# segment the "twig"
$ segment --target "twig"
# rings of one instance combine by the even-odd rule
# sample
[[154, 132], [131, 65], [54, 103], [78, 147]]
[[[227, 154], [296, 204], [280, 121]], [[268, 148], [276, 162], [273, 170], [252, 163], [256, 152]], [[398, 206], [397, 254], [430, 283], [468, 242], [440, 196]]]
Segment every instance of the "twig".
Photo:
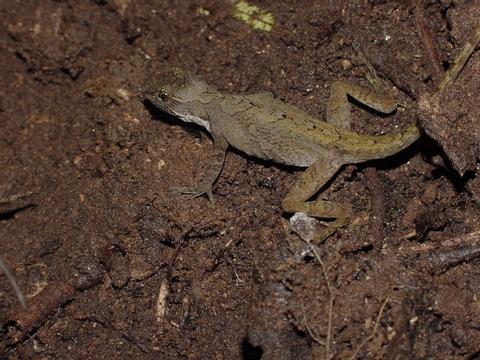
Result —
[[456, 58], [453, 64], [445, 73], [442, 79], [439, 84], [438, 89], [439, 92], [443, 92], [449, 84], [455, 80], [462, 70], [468, 60], [480, 43], [480, 26], [472, 37], [469, 42], [467, 42], [460, 54]]
[[365, 74], [368, 80], [372, 85], [375, 89], [375, 91], [382, 93], [384, 87], [377, 73], [380, 72], [385, 80], [389, 81], [397, 88], [405, 93], [414, 100], [416, 100], [418, 96], [412, 89], [410, 85], [404, 82], [398, 75], [394, 69], [388, 66], [384, 63], [375, 61], [375, 67], [372, 63], [367, 57], [358, 44], [354, 42], [352, 45], [353, 48], [364, 64], [367, 68], [371, 75]]
[[0, 196], [0, 215], [12, 213], [22, 210], [34, 205], [31, 201], [28, 200], [28, 197], [34, 193], [30, 191], [25, 193], [17, 194], [6, 196]]
[[367, 79], [374, 88], [376, 92], [383, 93], [383, 87], [379, 78], [376, 70], [367, 57], [358, 42], [353, 42], [352, 47], [356, 54], [360, 59], [363, 66], [367, 67], [367, 72], [364, 73]]
[[157, 298], [156, 308], [155, 315], [157, 322], [161, 322], [165, 316], [166, 313], [167, 299], [169, 292], [169, 287], [168, 280], [166, 279], [162, 279], [162, 280]]
[[11, 203], [29, 196], [33, 194], [33, 192], [31, 191], [27, 191], [29, 192], [19, 194], [15, 194], [13, 195], [0, 197], [0, 205], [7, 204]]
[[308, 333], [313, 340], [320, 345], [325, 346], [326, 344], [318, 338], [315, 335], [311, 329], [308, 324], [306, 315], [305, 308], [303, 304], [301, 304], [302, 313], [303, 317], [304, 324]]
[[333, 308], [334, 300], [332, 288], [328, 276], [328, 272], [325, 264], [318, 253], [317, 248], [309, 241], [304, 240], [314, 255], [314, 256], [321, 266], [322, 270], [326, 283], [329, 294], [329, 303], [328, 316], [327, 333], [325, 345], [326, 348], [325, 353], [325, 359], [328, 360], [330, 359], [331, 337], [332, 318], [333, 314]]
[[350, 358], [351, 360], [355, 360], [357, 355], [363, 346], [372, 339], [374, 338], [378, 329], [382, 315], [387, 304], [390, 300], [389, 299], [389, 295], [387, 295], [379, 311], [375, 324], [371, 333], [368, 337], [364, 339], [356, 349], [354, 353]]
[[9, 269], [1, 257], [0, 258], [0, 269], [5, 275], [9, 281], [17, 297], [23, 308], [26, 308], [26, 302], [25, 297], [22, 292], [14, 277], [11, 273]]
[[436, 245], [432, 244], [424, 244], [410, 247], [407, 254], [420, 255], [420, 257], [417, 261], [424, 263], [426, 267], [435, 272], [441, 272], [453, 266], [480, 256], [480, 231], [470, 233], [447, 239]]
[[437, 47], [435, 43], [431, 32], [428, 26], [425, 21], [423, 7], [423, 0], [417, 0], [415, 6], [415, 20], [418, 30], [419, 28], [421, 38], [422, 38], [425, 48], [435, 72], [435, 76], [440, 76], [443, 72], [439, 58]]

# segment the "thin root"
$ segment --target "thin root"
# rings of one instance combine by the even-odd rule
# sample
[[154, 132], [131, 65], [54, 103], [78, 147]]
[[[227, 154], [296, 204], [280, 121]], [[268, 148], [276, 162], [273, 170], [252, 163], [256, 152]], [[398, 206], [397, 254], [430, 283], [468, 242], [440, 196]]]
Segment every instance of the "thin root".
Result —
[[1, 257], [0, 258], [0, 269], [5, 275], [9, 281], [19, 301], [23, 308], [26, 308], [26, 302], [25, 297], [22, 292], [14, 277], [11, 273], [9, 269]]
[[303, 317], [303, 321], [307, 331], [311, 338], [317, 343], [322, 346], [323, 346], [327, 345], [315, 335], [311, 329], [308, 324], [305, 308], [303, 304], [301, 304], [302, 313]]
[[459, 55], [458, 55], [453, 64], [445, 73], [442, 79], [439, 84], [438, 89], [439, 92], [443, 92], [449, 84], [451, 84], [458, 76], [464, 67], [466, 63], [475, 50], [480, 44], [480, 26], [472, 37], [469, 42], [468, 41]]
[[327, 330], [327, 334], [325, 344], [326, 349], [325, 352], [325, 359], [328, 360], [330, 359], [331, 343], [331, 336], [332, 320], [333, 312], [334, 298], [332, 289], [330, 281], [328, 277], [328, 272], [325, 264], [321, 258], [319, 254], [315, 245], [308, 241], [305, 241], [314, 255], [314, 256], [321, 266], [322, 270], [326, 283], [329, 294], [328, 320]]
[[437, 47], [432, 35], [432, 33], [429, 28], [425, 21], [424, 14], [423, 4], [422, 0], [417, 0], [415, 6], [415, 20], [417, 28], [419, 29], [420, 35], [422, 39], [427, 53], [435, 72], [435, 76], [440, 76], [443, 72], [439, 58]]
[[361, 342], [353, 354], [350, 359], [355, 360], [359, 352], [366, 343], [373, 339], [376, 334], [384, 311], [387, 304], [390, 300], [388, 295], [387, 295], [380, 309], [372, 331], [370, 335]]

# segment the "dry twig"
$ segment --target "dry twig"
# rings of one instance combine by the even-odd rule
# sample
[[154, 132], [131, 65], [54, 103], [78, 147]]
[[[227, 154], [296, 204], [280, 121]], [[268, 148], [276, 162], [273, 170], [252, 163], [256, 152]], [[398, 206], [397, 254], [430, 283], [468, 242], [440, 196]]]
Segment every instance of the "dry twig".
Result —
[[26, 308], [26, 302], [25, 297], [16, 281], [15, 277], [12, 275], [9, 269], [1, 257], [0, 258], [0, 269], [5, 275], [9, 281], [19, 301], [23, 308]]
[[301, 304], [302, 313], [304, 324], [308, 333], [313, 340], [317, 343], [322, 346], [323, 346], [327, 345], [317, 337], [316, 336], [311, 329], [308, 324], [305, 308], [303, 304]]
[[350, 359], [355, 360], [359, 352], [366, 343], [373, 339], [376, 334], [384, 311], [387, 304], [390, 300], [389, 299], [389, 295], [387, 295], [380, 309], [372, 331], [370, 335], [361, 342], [353, 354]]
[[327, 329], [327, 335], [325, 345], [326, 348], [325, 353], [325, 359], [328, 360], [330, 359], [331, 342], [331, 338], [332, 318], [333, 312], [334, 298], [332, 289], [330, 281], [328, 277], [328, 272], [325, 264], [321, 258], [317, 250], [316, 246], [309, 241], [304, 240], [314, 255], [314, 256], [321, 266], [322, 270], [326, 283], [329, 294], [328, 322]]

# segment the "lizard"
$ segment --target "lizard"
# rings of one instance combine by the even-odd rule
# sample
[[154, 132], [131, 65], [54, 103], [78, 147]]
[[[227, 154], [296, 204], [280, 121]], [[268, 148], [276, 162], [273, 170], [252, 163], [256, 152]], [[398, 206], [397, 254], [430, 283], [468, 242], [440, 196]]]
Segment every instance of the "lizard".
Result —
[[[397, 108], [398, 104], [392, 96], [343, 81], [334, 81], [331, 85], [326, 121], [322, 121], [266, 92], [248, 95], [238, 94], [225, 94], [218, 91], [199, 77], [175, 68], [165, 73], [159, 80], [155, 80], [145, 87], [143, 99], [162, 111], [188, 123], [200, 125], [212, 136], [214, 149], [212, 164], [196, 187], [180, 191], [196, 196], [205, 194], [213, 202], [212, 187], [222, 169], [227, 149], [231, 146], [250, 156], [286, 165], [307, 168], [283, 199], [282, 208], [285, 213], [304, 213], [311, 217], [332, 220], [315, 240], [323, 241], [348, 222], [351, 210], [334, 202], [321, 199], [312, 199], [344, 165], [361, 163], [394, 155], [414, 143], [422, 133], [414, 120], [403, 132], [373, 136], [360, 134], [351, 130], [351, 121], [349, 96], [370, 108], [384, 114], [392, 114]], [[458, 75], [453, 71], [447, 71], [442, 80], [442, 90]], [[466, 61], [455, 61], [453, 67], [461, 70]]]

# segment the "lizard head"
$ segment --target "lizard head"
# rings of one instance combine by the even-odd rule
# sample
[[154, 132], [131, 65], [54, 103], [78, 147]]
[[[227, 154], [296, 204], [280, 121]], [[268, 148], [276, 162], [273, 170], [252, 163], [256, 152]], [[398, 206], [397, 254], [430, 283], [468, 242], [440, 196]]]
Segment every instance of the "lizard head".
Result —
[[179, 69], [173, 69], [159, 76], [159, 80], [155, 80], [147, 85], [143, 93], [144, 98], [153, 105], [163, 111], [177, 117], [186, 122], [192, 122], [202, 126], [210, 130], [207, 113], [205, 108], [209, 101], [218, 94], [214, 89], [209, 86], [202, 80], [196, 77], [190, 75]]

